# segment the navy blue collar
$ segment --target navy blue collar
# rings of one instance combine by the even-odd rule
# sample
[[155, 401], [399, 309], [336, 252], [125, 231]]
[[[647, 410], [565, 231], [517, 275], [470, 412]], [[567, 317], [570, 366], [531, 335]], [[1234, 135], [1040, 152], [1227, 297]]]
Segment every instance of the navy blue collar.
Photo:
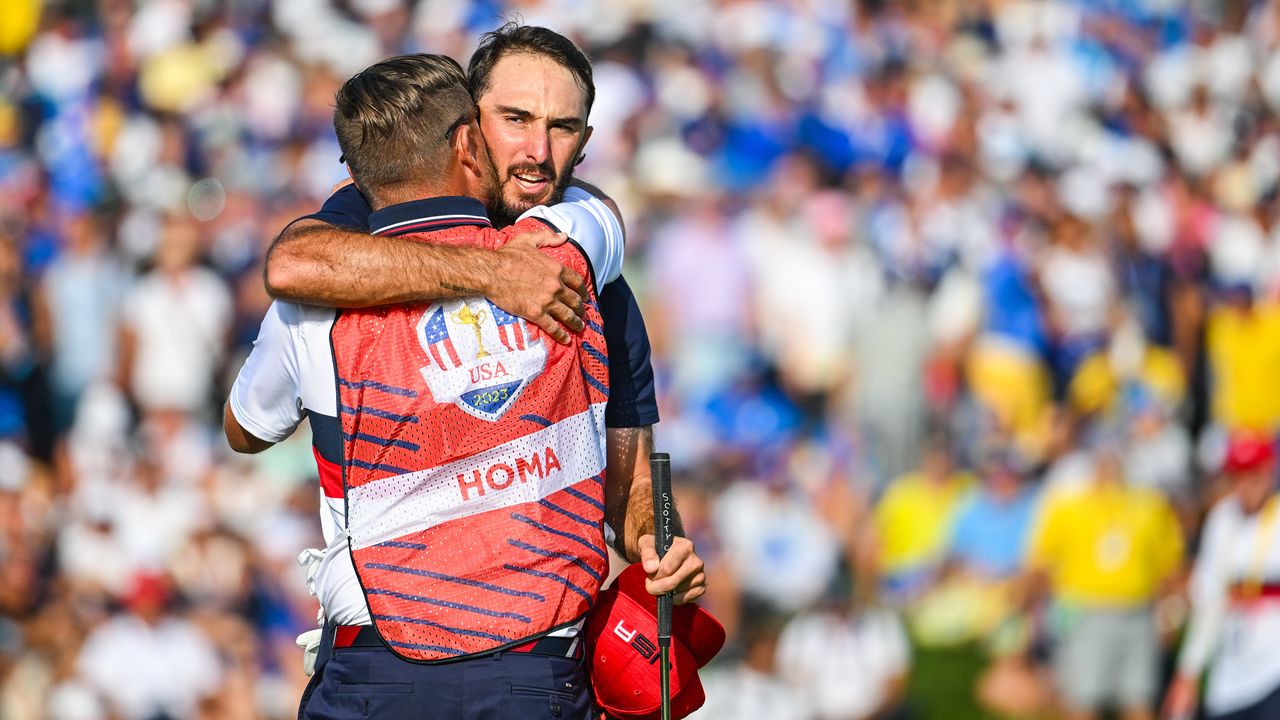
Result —
[[474, 198], [462, 196], [445, 196], [411, 201], [388, 206], [373, 212], [368, 219], [372, 234], [390, 236], [433, 231], [462, 226], [492, 227], [484, 205]]

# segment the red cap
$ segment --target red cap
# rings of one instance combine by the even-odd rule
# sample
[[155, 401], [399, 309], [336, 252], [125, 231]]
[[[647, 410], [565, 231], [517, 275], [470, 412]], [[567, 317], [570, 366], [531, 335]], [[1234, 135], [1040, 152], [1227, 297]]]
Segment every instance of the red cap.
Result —
[[1275, 448], [1271, 440], [1264, 436], [1249, 432], [1240, 432], [1232, 434], [1229, 440], [1223, 468], [1225, 472], [1234, 473], [1251, 471], [1274, 461], [1275, 457]]
[[[609, 589], [602, 592], [587, 621], [586, 634], [590, 658], [590, 676], [597, 704], [611, 716], [624, 720], [657, 720], [660, 715], [660, 665], [657, 644], [657, 598], [645, 590], [646, 573], [638, 562], [624, 570]], [[725, 629], [715, 618], [694, 603], [675, 606], [672, 617], [670, 686], [672, 718], [684, 718], [703, 705], [705, 696], [697, 671], [717, 654], [725, 642]]]
[[144, 572], [139, 572], [132, 577], [126, 590], [121, 599], [124, 605], [133, 612], [139, 613], [163, 611], [168, 605], [170, 598], [170, 588], [167, 578], [163, 575]]

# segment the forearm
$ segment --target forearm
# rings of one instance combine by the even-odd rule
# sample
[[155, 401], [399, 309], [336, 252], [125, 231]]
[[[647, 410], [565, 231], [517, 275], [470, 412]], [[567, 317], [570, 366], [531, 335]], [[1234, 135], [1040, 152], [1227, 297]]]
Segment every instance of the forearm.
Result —
[[1206, 668], [1217, 651], [1219, 637], [1225, 624], [1228, 609], [1224, 598], [1192, 598], [1192, 613], [1180, 651], [1176, 666], [1179, 674], [1192, 678], [1198, 678]]
[[[649, 456], [653, 448], [652, 427], [635, 428], [609, 428], [607, 432], [608, 456], [605, 493], [606, 521], [615, 532], [616, 540], [615, 549], [629, 562], [639, 561], [639, 538], [654, 531], [653, 502]], [[683, 530], [677, 509], [672, 528], [676, 536], [683, 536]]]
[[476, 247], [434, 245], [401, 238], [373, 236], [360, 231], [341, 229], [316, 220], [301, 220], [286, 227], [268, 252], [265, 270], [265, 285], [274, 298], [307, 304], [336, 307], [363, 307], [487, 294], [498, 274], [496, 252]]

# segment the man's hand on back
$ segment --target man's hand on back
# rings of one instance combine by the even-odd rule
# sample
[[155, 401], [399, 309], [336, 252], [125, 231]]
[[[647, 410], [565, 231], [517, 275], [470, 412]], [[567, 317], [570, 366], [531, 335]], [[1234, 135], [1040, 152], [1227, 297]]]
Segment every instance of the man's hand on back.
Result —
[[485, 285], [484, 294], [495, 304], [507, 312], [533, 322], [559, 343], [566, 344], [570, 341], [569, 330], [580, 332], [584, 327], [582, 319], [588, 297], [586, 282], [578, 273], [540, 252], [538, 248], [559, 245], [567, 240], [566, 236], [547, 229], [518, 235], [496, 253], [497, 270]]

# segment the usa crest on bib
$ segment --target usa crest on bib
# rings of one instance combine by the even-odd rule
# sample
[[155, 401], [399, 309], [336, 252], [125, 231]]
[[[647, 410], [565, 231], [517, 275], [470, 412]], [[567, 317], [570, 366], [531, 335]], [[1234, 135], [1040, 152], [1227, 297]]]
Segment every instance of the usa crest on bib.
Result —
[[525, 321], [507, 313], [486, 299], [470, 299], [431, 304], [423, 313], [418, 325], [418, 338], [431, 361], [420, 370], [436, 402], [453, 402], [465, 412], [483, 420], [496, 421], [511, 407], [530, 381], [542, 372], [546, 363], [546, 348], [536, 335], [531, 337]]

